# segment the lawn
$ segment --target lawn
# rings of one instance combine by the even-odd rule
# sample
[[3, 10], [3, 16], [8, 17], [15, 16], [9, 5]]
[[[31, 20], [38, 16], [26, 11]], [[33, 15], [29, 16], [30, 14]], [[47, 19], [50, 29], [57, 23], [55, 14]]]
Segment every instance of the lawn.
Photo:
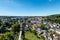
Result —
[[37, 38], [36, 34], [35, 36], [34, 33], [29, 32], [25, 32], [25, 36], [26, 40], [43, 40], [43, 38]]

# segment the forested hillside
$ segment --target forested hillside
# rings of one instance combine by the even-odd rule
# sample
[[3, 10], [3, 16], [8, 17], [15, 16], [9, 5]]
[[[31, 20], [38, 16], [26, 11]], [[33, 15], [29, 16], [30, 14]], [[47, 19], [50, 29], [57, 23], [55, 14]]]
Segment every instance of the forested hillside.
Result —
[[45, 19], [45, 21], [50, 21], [60, 23], [60, 14], [56, 14], [54, 15], [46, 16]]

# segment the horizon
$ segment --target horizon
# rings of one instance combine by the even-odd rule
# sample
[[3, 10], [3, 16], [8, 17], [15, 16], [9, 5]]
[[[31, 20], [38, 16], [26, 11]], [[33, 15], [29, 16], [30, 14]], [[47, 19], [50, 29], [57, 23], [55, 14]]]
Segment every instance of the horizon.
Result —
[[[7, 16], [10, 17], [8, 16], [12, 17], [10, 16], [14, 17], [16, 15], [0, 15], [0, 17], [3, 16]], [[46, 18], [46, 16], [56, 15], [60, 15], [60, 14], [53, 14], [49, 15], [45, 15]], [[21, 16], [21, 17], [26, 17], [26, 14], [25, 16]], [[20, 16], [16, 16], [16, 17], [20, 17]], [[40, 17], [44, 17], [44, 16], [40, 16]], [[30, 17], [29, 14], [28, 17]], [[37, 16], [36, 14], [35, 16]]]
[[0, 16], [46, 16], [56, 14], [60, 14], [60, 0], [0, 0]]

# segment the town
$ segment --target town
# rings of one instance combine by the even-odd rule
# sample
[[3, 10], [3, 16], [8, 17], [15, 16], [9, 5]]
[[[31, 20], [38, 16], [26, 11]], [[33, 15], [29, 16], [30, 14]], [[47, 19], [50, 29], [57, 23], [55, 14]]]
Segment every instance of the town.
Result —
[[[55, 21], [56, 22], [52, 22], [49, 18], [49, 20], [47, 20], [47, 17], [37, 16], [23, 16], [21, 17], [22, 16], [18, 17], [20, 16], [16, 17], [12, 16], [14, 17], [7, 16], [3, 16], [1, 17], [0, 18], [0, 40], [60, 40], [60, 23]], [[54, 17], [54, 16], [53, 15], [53, 17]], [[58, 18], [59, 18], [59, 17], [58, 16]]]
[[0, 40], [60, 40], [60, 0], [0, 0]]

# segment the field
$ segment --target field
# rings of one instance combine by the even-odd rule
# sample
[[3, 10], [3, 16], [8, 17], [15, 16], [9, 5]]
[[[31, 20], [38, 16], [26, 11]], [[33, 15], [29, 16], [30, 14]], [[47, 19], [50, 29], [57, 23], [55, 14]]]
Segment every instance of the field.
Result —
[[35, 33], [27, 32], [25, 34], [25, 38], [28, 40], [43, 40], [43, 38], [41, 37], [39, 38], [35, 35], [33, 34]]

